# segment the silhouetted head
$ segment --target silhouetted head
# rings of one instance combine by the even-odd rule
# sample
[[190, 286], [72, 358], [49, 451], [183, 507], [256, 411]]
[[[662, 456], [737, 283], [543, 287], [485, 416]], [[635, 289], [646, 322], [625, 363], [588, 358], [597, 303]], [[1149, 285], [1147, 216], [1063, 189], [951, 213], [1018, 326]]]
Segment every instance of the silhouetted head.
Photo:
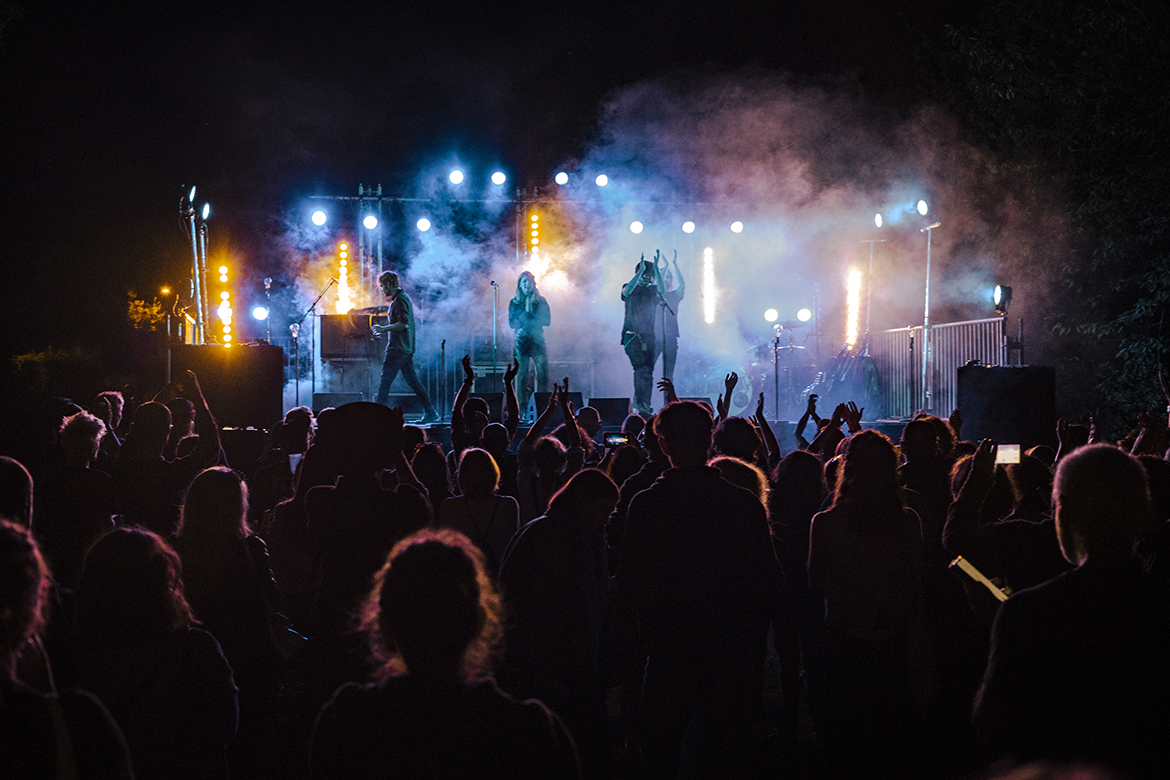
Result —
[[511, 439], [507, 429], [502, 423], [491, 423], [484, 428], [481, 436], [481, 440], [484, 448], [494, 453], [502, 454], [507, 450], [511, 443]]
[[495, 494], [499, 484], [500, 472], [496, 462], [490, 453], [481, 448], [470, 448], [465, 450], [460, 457], [457, 478], [460, 489], [464, 496], [473, 500], [484, 500]]
[[769, 484], [766, 476], [763, 471], [753, 464], [740, 458], [724, 455], [709, 460], [708, 465], [717, 468], [725, 480], [752, 493], [767, 510], [769, 495]]
[[0, 455], [0, 519], [9, 521], [25, 528], [31, 528], [33, 504], [33, 481], [29, 472], [18, 460]]
[[188, 489], [182, 509], [178, 535], [184, 539], [222, 540], [243, 539], [249, 535], [250, 529], [247, 522], [248, 502], [248, 490], [246, 484], [236, 472], [224, 467], [211, 467], [197, 475]]
[[711, 447], [714, 453], [728, 456], [753, 463], [762, 461], [763, 441], [759, 432], [753, 423], [745, 418], [736, 416], [726, 418], [717, 424], [712, 435]]
[[355, 402], [346, 404], [334, 410], [327, 416], [323, 414], [318, 420], [328, 421], [323, 427], [326, 432], [323, 436], [331, 453], [337, 458], [342, 475], [368, 475], [393, 466], [402, 449], [402, 425], [391, 410], [382, 404], [370, 402]]
[[452, 677], [469, 680], [487, 673], [502, 640], [500, 597], [489, 580], [482, 553], [464, 535], [449, 529], [427, 530], [419, 532], [397, 543], [377, 576], [362, 615], [362, 625], [371, 637], [371, 649], [382, 662], [381, 677], [404, 673], [415, 678], [445, 679]]
[[171, 428], [171, 413], [166, 405], [152, 401], [141, 405], [136, 409], [134, 421], [128, 436], [140, 457], [152, 458], [161, 456]]
[[678, 465], [684, 461], [706, 462], [711, 443], [713, 419], [710, 413], [704, 406], [692, 401], [677, 401], [669, 404], [660, 411], [655, 418], [654, 433], [658, 436], [660, 446], [673, 465]]
[[82, 466], [88, 466], [96, 456], [102, 439], [106, 432], [105, 424], [93, 414], [82, 411], [63, 420], [60, 431], [60, 443], [69, 463]]
[[908, 423], [903, 430], [901, 441], [901, 451], [906, 460], [911, 462], [935, 457], [939, 452], [938, 443], [938, 433], [935, 425], [925, 419], [916, 419]]
[[621, 432], [629, 437], [630, 441], [636, 441], [646, 426], [646, 420], [639, 415], [635, 414], [631, 414], [624, 419], [621, 428]]
[[600, 528], [604, 525], [613, 511], [619, 499], [619, 489], [607, 474], [597, 469], [583, 469], [576, 474], [559, 490], [550, 499], [548, 509], [549, 515], [573, 513], [590, 527]]
[[850, 519], [863, 523], [871, 516], [880, 521], [889, 519], [903, 510], [899, 486], [897, 456], [894, 446], [886, 436], [874, 430], [865, 430], [851, 437], [838, 476], [833, 507], [844, 509]]
[[578, 426], [591, 438], [595, 437], [600, 430], [601, 426], [601, 418], [598, 410], [590, 406], [586, 406], [577, 412], [576, 419]]
[[1079, 448], [1059, 462], [1053, 485], [1053, 500], [1058, 540], [1065, 558], [1076, 566], [1087, 562], [1123, 560], [1131, 556], [1133, 546], [1139, 531], [1148, 520], [1151, 508], [1146, 472], [1136, 458], [1111, 445], [1097, 444]]
[[171, 411], [172, 433], [183, 436], [187, 436], [193, 433], [195, 410], [193, 403], [185, 398], [174, 398], [167, 402], [167, 407]]
[[9, 676], [13, 674], [17, 653], [27, 640], [39, 634], [45, 622], [44, 611], [49, 585], [49, 572], [31, 534], [27, 529], [6, 520], [0, 520], [0, 660]]

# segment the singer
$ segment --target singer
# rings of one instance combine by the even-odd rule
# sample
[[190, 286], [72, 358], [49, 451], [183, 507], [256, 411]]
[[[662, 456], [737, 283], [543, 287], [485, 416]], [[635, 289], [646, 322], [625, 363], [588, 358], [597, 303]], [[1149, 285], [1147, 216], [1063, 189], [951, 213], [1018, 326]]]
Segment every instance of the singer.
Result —
[[522, 414], [526, 412], [531, 390], [529, 384], [529, 361], [535, 366], [535, 389], [539, 392], [548, 392], [548, 359], [543, 329], [551, 324], [551, 312], [548, 302], [538, 291], [534, 275], [525, 270], [518, 278], [516, 294], [509, 304], [509, 326], [515, 331], [514, 342], [514, 357], [521, 368], [515, 379], [517, 393]]
[[661, 351], [661, 333], [656, 331], [656, 308], [659, 301], [659, 290], [663, 288], [661, 276], [653, 262], [646, 261], [643, 256], [636, 266], [635, 275], [622, 287], [621, 298], [626, 305], [621, 343], [631, 363], [634, 373], [634, 409], [637, 414], [647, 416], [653, 413], [651, 399], [654, 366]]
[[377, 399], [378, 403], [386, 405], [393, 382], [400, 371], [408, 385], [422, 403], [425, 411], [420, 424], [434, 423], [440, 419], [414, 369], [413, 356], [415, 349], [415, 324], [412, 305], [409, 298], [401, 288], [398, 275], [392, 272], [385, 272], [378, 278], [383, 295], [390, 300], [387, 325], [374, 324], [372, 328], [376, 335], [389, 334]]

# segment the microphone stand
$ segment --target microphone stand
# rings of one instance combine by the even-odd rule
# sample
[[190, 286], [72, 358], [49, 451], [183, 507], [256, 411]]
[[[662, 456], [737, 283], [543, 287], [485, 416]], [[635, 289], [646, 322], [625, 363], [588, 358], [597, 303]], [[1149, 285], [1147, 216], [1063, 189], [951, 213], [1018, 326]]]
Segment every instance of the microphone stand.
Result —
[[493, 280], [490, 282], [493, 289], [492, 354], [492, 368], [491, 370], [494, 380], [493, 384], [496, 392], [502, 392], [502, 378], [497, 375], [498, 321], [499, 293], [499, 284]]
[[[297, 381], [296, 395], [297, 405], [299, 405], [299, 330], [301, 325], [308, 315], [315, 310], [317, 304], [334, 284], [338, 283], [337, 278], [331, 278], [330, 280], [298, 321], [291, 326], [290, 329], [296, 342], [296, 351], [298, 364], [295, 374]], [[312, 390], [315, 394], [315, 370], [316, 356], [314, 351], [314, 360], [311, 374], [312, 378]], [[316, 332], [314, 327], [314, 337]]]

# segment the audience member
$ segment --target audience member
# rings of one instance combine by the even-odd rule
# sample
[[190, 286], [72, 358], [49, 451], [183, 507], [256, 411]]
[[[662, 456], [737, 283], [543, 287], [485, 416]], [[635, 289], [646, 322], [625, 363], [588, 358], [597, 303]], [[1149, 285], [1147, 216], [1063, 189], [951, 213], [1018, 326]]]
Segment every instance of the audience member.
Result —
[[447, 498], [439, 508], [438, 527], [454, 529], [467, 536], [484, 555], [491, 575], [496, 577], [508, 544], [519, 529], [519, 505], [513, 497], [497, 495], [500, 473], [495, 461], [487, 451], [477, 448], [463, 450], [459, 463], [458, 480], [461, 496]]

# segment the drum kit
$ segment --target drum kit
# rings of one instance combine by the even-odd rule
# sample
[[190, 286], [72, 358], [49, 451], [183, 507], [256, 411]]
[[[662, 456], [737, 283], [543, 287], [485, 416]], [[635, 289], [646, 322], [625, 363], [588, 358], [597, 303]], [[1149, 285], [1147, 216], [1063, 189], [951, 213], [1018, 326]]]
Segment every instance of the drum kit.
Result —
[[[776, 419], [796, 419], [806, 407], [802, 397], [816, 378], [816, 366], [814, 352], [803, 345], [795, 343], [795, 330], [808, 327], [810, 323], [793, 320], [774, 323], [775, 335], [769, 342], [748, 348], [749, 373], [753, 399], [758, 397], [758, 393], [771, 391], [773, 402], [773, 413]], [[782, 343], [784, 332], [787, 332], [787, 343]]]

